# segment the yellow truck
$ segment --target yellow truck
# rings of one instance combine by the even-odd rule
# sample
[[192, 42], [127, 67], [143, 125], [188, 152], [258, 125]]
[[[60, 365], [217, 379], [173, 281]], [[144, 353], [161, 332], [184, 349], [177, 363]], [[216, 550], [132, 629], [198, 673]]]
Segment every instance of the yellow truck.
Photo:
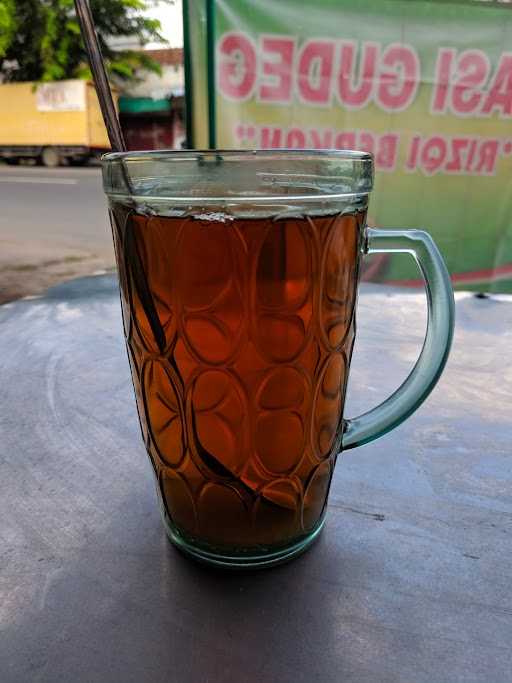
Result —
[[34, 159], [39, 163], [49, 167], [57, 166], [66, 160], [73, 165], [83, 165], [91, 158], [109, 150], [110, 146], [102, 118], [98, 100], [93, 84], [83, 80], [76, 80], [42, 83], [22, 82], [24, 83], [0, 84], [0, 157], [10, 164], [17, 164], [22, 159]]

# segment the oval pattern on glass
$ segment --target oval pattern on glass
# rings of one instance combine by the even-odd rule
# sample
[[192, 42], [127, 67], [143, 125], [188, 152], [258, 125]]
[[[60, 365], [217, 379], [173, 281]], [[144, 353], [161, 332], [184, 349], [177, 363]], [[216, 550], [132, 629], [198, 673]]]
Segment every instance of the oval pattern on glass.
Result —
[[[175, 288], [171, 254], [173, 250], [168, 247], [169, 237], [161, 218], [155, 217], [149, 217], [144, 224], [140, 224], [140, 218], [136, 219], [139, 223], [135, 232], [137, 248], [141, 259], [148, 287], [152, 297], [157, 316], [166, 336], [167, 345], [171, 342], [174, 334], [174, 316], [172, 308], [170, 295]], [[141, 236], [141, 231], [145, 231], [144, 237]]]
[[181, 462], [185, 453], [184, 435], [180, 402], [178, 395], [179, 390], [174, 385], [170, 372], [164, 368], [163, 363], [157, 360], [148, 360], [145, 364], [143, 370], [143, 391], [146, 417], [148, 421], [149, 430], [159, 456], [164, 463], [172, 467], [177, 467]]
[[109, 213], [115, 250], [120, 291], [120, 299], [121, 303], [123, 327], [127, 341], [131, 339], [131, 329], [132, 325], [131, 312], [129, 306], [129, 302], [128, 283], [122, 245], [121, 231], [114, 213], [111, 209]]
[[291, 312], [303, 304], [310, 288], [311, 280], [311, 258], [306, 239], [301, 228], [296, 222], [279, 220], [270, 226], [267, 230], [265, 238], [259, 252], [256, 275], [256, 286], [258, 302], [261, 306]]
[[333, 349], [338, 347], [343, 341], [351, 322], [352, 311], [355, 300], [356, 276], [357, 229], [356, 220], [353, 216], [334, 217], [324, 256], [322, 273], [321, 310], [321, 324], [328, 346]]
[[198, 505], [199, 535], [207, 541], [215, 545], [229, 545], [234, 543], [243, 544], [250, 535], [251, 531], [251, 519], [240, 493], [232, 486], [221, 483], [207, 483], [199, 494]]
[[257, 401], [260, 407], [267, 410], [286, 409], [297, 408], [301, 406], [304, 400], [306, 390], [304, 377], [299, 371], [292, 367], [278, 367], [270, 370], [263, 381], [258, 392], [258, 397]]
[[258, 543], [280, 543], [297, 534], [297, 521], [300, 514], [301, 506], [300, 493], [292, 479], [277, 479], [266, 486], [261, 490], [261, 494], [255, 504], [254, 512], [255, 526], [259, 531]]
[[306, 532], [312, 530], [319, 521], [325, 506], [329, 489], [332, 465], [329, 461], [325, 461], [317, 466], [314, 470], [307, 485], [304, 496], [303, 509], [303, 527]]
[[[232, 285], [232, 279], [234, 270], [233, 265], [231, 238], [231, 232], [228, 225], [221, 223], [212, 223], [204, 224], [201, 220], [189, 222], [182, 232], [179, 242], [179, 260], [176, 264], [176, 276], [182, 304], [186, 309], [204, 310], [211, 309]], [[204, 254], [208, 253], [209, 258], [205, 261]]]
[[212, 315], [200, 314], [186, 315], [184, 319], [184, 329], [186, 337], [192, 352], [198, 357], [201, 362], [213, 364], [220, 364], [226, 361], [233, 352], [233, 348], [231, 331], [223, 322]]
[[340, 353], [329, 355], [321, 371], [318, 379], [313, 409], [312, 432], [311, 437], [314, 451], [318, 457], [324, 459], [330, 455], [339, 426], [342, 412], [342, 394], [345, 381], [346, 366], [344, 356]]
[[138, 364], [142, 362], [142, 355], [140, 350], [136, 350], [136, 345], [134, 340], [127, 341], [127, 348], [128, 356], [134, 388], [138, 415], [144, 444], [148, 447], [148, 425], [146, 413], [146, 408], [144, 400], [144, 391], [141, 383], [142, 379]]
[[207, 370], [196, 377], [192, 389], [191, 399], [194, 416], [194, 435], [199, 447], [206, 451], [208, 457], [213, 459], [232, 474], [238, 473], [245, 464], [244, 458], [246, 454], [246, 433], [245, 420], [246, 410], [244, 398], [235, 378], [229, 373], [219, 370]]
[[160, 479], [160, 485], [163, 497], [166, 505], [167, 511], [173, 523], [180, 529], [191, 534], [195, 533], [196, 521], [196, 513], [193, 496], [184, 478], [177, 473], [168, 469], [164, 469], [161, 474]]
[[264, 315], [259, 317], [256, 322], [258, 332], [259, 344], [259, 349], [268, 357], [278, 362], [289, 362], [296, 358], [303, 348], [305, 340], [306, 333], [302, 319], [298, 316], [290, 316]]
[[260, 414], [256, 422], [255, 435], [255, 443], [256, 451], [261, 462], [268, 471], [277, 474], [289, 473], [300, 463], [304, 447], [304, 430], [302, 418], [295, 412], [279, 410]]

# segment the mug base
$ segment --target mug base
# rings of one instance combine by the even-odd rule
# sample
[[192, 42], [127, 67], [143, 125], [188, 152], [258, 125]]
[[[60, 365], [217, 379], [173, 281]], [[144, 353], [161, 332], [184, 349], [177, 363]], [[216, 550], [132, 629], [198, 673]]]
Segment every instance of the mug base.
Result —
[[199, 546], [185, 537], [174, 526], [168, 515], [163, 511], [162, 518], [167, 535], [172, 544], [187, 556], [203, 564], [219, 568], [235, 570], [269, 568], [290, 561], [310, 548], [320, 535], [325, 522], [325, 516], [321, 519], [317, 526], [306, 536], [298, 542], [277, 549], [259, 550], [255, 552], [247, 551], [234, 554], [214, 552]]

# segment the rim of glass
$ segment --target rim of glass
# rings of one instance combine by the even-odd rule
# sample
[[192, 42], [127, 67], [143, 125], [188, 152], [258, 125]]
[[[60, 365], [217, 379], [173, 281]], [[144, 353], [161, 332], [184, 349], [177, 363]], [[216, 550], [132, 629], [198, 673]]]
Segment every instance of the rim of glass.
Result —
[[354, 161], [373, 161], [373, 155], [367, 152], [354, 150], [322, 149], [307, 149], [276, 148], [259, 150], [243, 149], [206, 149], [174, 150], [150, 150], [119, 152], [109, 152], [101, 156], [101, 162], [109, 162], [117, 160], [136, 159], [147, 157], [162, 157], [191, 158], [199, 155], [206, 156], [213, 156], [220, 155], [228, 157], [233, 156], [244, 156], [251, 157], [280, 155], [298, 157], [304, 156], [333, 157], [341, 160]]
[[[102, 161], [105, 193], [111, 198], [127, 196], [158, 205], [166, 204], [171, 199], [177, 205], [203, 206], [206, 200], [209, 204], [235, 206], [247, 203], [262, 205], [275, 204], [331, 202], [350, 200], [369, 195], [373, 187], [373, 176], [374, 170], [373, 155], [367, 152], [355, 150], [321, 149], [299, 149], [277, 148], [275, 149], [254, 150], [248, 149], [153, 150], [118, 152], [111, 152], [102, 156]], [[264, 164], [267, 160], [295, 163], [295, 174], [304, 164], [304, 173], [308, 171], [306, 164], [324, 161], [336, 165], [337, 161], [349, 176], [358, 169], [362, 171], [366, 187], [346, 187], [319, 193], [304, 192], [283, 194], [244, 192], [223, 195], [162, 193], [142, 192], [137, 188], [139, 171], [135, 170], [135, 178], [131, 178], [130, 165], [137, 169], [137, 164], [141, 164], [141, 172], [144, 168], [144, 162], [151, 162], [169, 164], [169, 172], [175, 165], [175, 172], [179, 173], [180, 163], [213, 163], [221, 159], [248, 167], [260, 161]], [[106, 185], [109, 171], [117, 166], [122, 167], [126, 185], [121, 192]], [[338, 181], [337, 174], [331, 177], [327, 167], [319, 171], [319, 178]], [[271, 175], [273, 171], [269, 169], [267, 174]], [[132, 187], [132, 180], [136, 183]]]

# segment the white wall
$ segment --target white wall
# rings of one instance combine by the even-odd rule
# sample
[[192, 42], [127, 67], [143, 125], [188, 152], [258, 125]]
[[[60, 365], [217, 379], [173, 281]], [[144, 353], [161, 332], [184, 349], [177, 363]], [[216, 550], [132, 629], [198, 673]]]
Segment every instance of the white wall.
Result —
[[171, 94], [174, 95], [183, 95], [184, 87], [184, 72], [183, 65], [175, 66], [164, 65], [162, 68], [162, 78], [153, 73], [145, 72], [139, 75], [144, 79], [142, 81], [123, 88], [124, 94], [134, 97], [149, 97], [156, 100], [167, 97]]

